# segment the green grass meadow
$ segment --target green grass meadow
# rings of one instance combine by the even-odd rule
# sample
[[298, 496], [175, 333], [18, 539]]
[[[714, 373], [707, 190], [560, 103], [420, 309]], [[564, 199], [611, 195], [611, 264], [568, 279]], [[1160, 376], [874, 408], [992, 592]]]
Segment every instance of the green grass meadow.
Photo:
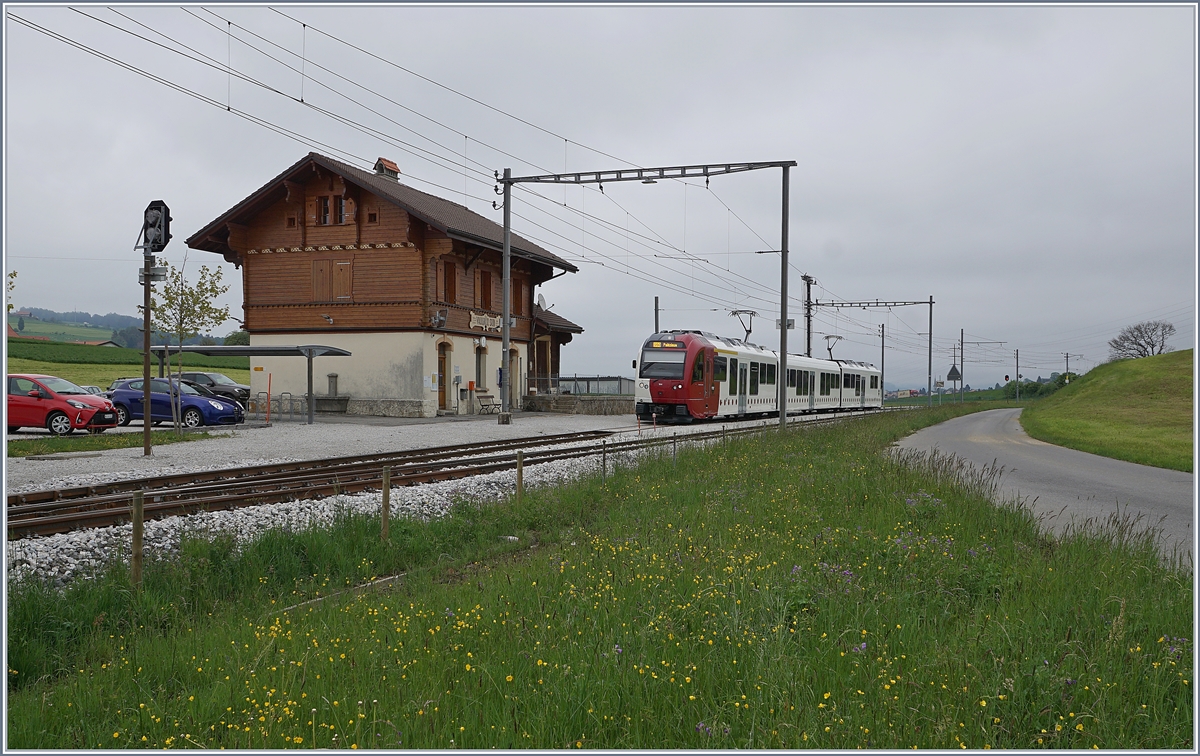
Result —
[[[618, 471], [484, 505], [461, 503], [446, 517], [428, 523], [393, 518], [386, 543], [375, 518], [343, 515], [332, 528], [298, 533], [271, 531], [242, 549], [197, 535], [171, 560], [150, 562], [140, 591], [117, 569], [58, 590], [32, 582], [8, 586], [9, 748], [716, 748], [1193, 748], [1192, 585], [1190, 570], [1162, 561], [1150, 536], [1134, 536], [1118, 523], [1080, 528], [1057, 539], [1041, 533], [1027, 510], [992, 504], [995, 477], [934, 456], [893, 457], [888, 445], [918, 428], [989, 406], [973, 405], [885, 414], [827, 426], [750, 437], [621, 465]], [[404, 575], [380, 589], [335, 593], [378, 576]]]
[[1100, 365], [1049, 397], [1031, 404], [1021, 413], [1021, 424], [1029, 435], [1040, 440], [1092, 453], [1136, 463], [1193, 472], [1193, 349], [1133, 360], [1125, 360]]
[[[54, 375], [80, 385], [96, 385], [106, 389], [116, 378], [135, 377], [142, 375], [143, 357], [139, 350], [113, 347], [104, 347], [9, 338], [7, 373], [43, 374]], [[249, 357], [215, 357], [193, 354], [184, 354], [182, 363], [189, 368], [221, 372], [238, 382], [249, 386], [250, 370]], [[157, 359], [152, 357], [151, 366], [152, 374], [157, 376]], [[179, 358], [174, 355], [173, 362]]]
[[[113, 380], [125, 377], [140, 377], [142, 373], [142, 364], [60, 363], [10, 357], [8, 361], [8, 373], [13, 373], [54, 375], [79, 385], [96, 385], [106, 391]], [[222, 373], [244, 385], [249, 385], [251, 370], [220, 367], [194, 367], [191, 369], [204, 369]], [[152, 376], [158, 376], [157, 361], [153, 361], [151, 367]]]
[[[86, 451], [100, 451], [112, 449], [142, 447], [144, 442], [143, 433], [118, 433], [111, 432], [104, 434], [73, 434], [67, 437], [43, 436], [7, 441], [7, 456], [12, 457]], [[214, 436], [206, 431], [189, 431], [177, 433], [172, 430], [152, 430], [151, 440], [152, 446], [198, 440]]]
[[[20, 332], [23, 337], [46, 337], [56, 341], [101, 341], [110, 339], [112, 332], [111, 328], [92, 327], [79, 324], [45, 321], [30, 317], [24, 319], [25, 328]], [[18, 317], [10, 313], [8, 317], [8, 322], [14, 329], [18, 329]]]

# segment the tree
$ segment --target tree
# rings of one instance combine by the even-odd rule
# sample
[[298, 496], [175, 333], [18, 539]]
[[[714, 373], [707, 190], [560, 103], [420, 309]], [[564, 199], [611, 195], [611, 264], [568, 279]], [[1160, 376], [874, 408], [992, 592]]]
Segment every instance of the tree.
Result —
[[224, 338], [224, 345], [238, 345], [249, 346], [250, 342], [249, 333], [244, 330], [238, 330], [233, 332]]
[[1172, 351], [1172, 347], [1168, 346], [1166, 342], [1177, 331], [1172, 323], [1161, 321], [1147, 321], [1126, 327], [1113, 339], [1108, 342], [1110, 360], [1133, 359], [1150, 356]]
[[[188, 339], [222, 324], [229, 317], [229, 307], [215, 307], [213, 301], [227, 291], [229, 286], [221, 284], [223, 273], [219, 266], [211, 272], [207, 266], [200, 266], [196, 285], [190, 285], [185, 278], [184, 269], [168, 265], [167, 278], [162, 285], [162, 292], [151, 291], [151, 320], [154, 328], [171, 335], [175, 344], [181, 345]], [[179, 431], [179, 416], [178, 399], [172, 402], [173, 421]], [[167, 366], [170, 371], [170, 356], [168, 352]]]
[[12, 295], [15, 288], [15, 282], [17, 275], [17, 271], [13, 270], [7, 274], [7, 278], [6, 291], [7, 295], [6, 308], [6, 314], [14, 309], [14, 306], [12, 302]]
[[18, 319], [17, 330], [20, 332], [24, 332], [25, 324], [23, 316], [19, 316]]

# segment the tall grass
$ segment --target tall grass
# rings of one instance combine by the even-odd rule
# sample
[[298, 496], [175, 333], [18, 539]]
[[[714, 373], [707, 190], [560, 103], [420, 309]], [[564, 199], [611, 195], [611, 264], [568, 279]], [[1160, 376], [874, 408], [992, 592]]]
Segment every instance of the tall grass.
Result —
[[[329, 533], [272, 533], [244, 550], [196, 539], [173, 562], [151, 565], [143, 592], [134, 594], [117, 573], [68, 589], [67, 601], [41, 589], [10, 587], [9, 657], [30, 666], [10, 675], [9, 746], [21, 748], [116, 746], [478, 748], [490, 747], [725, 748], [1192, 747], [1191, 579], [1181, 568], [1162, 565], [1150, 537], [1093, 522], [1059, 539], [1041, 533], [1026, 509], [992, 504], [996, 470], [971, 472], [950, 458], [885, 454], [889, 442], [916, 427], [963, 412], [954, 407], [935, 413], [915, 412], [761, 437], [650, 459], [600, 479], [530, 492], [519, 502], [461, 506], [436, 522], [395, 521], [386, 546], [372, 520], [345, 516]], [[337, 594], [317, 603], [293, 605], [372, 576], [401, 572], [405, 577], [382, 591]], [[30, 647], [26, 661], [12, 652], [23, 643]]]

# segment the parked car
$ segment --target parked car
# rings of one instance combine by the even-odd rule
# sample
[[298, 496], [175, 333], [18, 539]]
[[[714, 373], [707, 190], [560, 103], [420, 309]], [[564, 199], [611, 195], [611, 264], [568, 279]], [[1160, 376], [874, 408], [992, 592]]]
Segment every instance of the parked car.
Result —
[[80, 387], [90, 394], [95, 395], [101, 395], [105, 392], [99, 386], [89, 385], [82, 385]]
[[211, 372], [183, 372], [179, 374], [179, 378], [202, 385], [218, 395], [232, 399], [240, 404], [243, 408], [247, 407], [250, 393], [250, 387], [236, 382], [221, 373]]
[[99, 433], [118, 424], [118, 417], [112, 402], [102, 396], [90, 394], [81, 387], [58, 377], [38, 374], [9, 374], [8, 378], [7, 429], [10, 434], [22, 427], [45, 427], [54, 435], [65, 436], [77, 429], [86, 429], [90, 432]]
[[223, 396], [216, 394], [205, 385], [184, 379], [181, 382], [197, 391], [200, 395], [211, 398], [223, 399]]
[[[218, 399], [204, 396], [189, 385], [161, 378], [151, 379], [151, 422], [172, 421], [171, 401], [172, 393], [180, 396], [182, 425], [192, 428], [207, 425], [221, 425], [244, 423], [244, 412], [240, 405], [223, 397]], [[119, 424], [123, 426], [136, 419], [143, 420], [144, 379], [138, 378], [120, 383], [112, 392], [112, 400]]]
[[129, 380], [135, 380], [140, 376], [129, 376], [127, 377], [121, 377], [116, 379], [111, 382], [109, 388], [103, 393], [111, 399], [111, 392], [117, 388], [122, 383]]

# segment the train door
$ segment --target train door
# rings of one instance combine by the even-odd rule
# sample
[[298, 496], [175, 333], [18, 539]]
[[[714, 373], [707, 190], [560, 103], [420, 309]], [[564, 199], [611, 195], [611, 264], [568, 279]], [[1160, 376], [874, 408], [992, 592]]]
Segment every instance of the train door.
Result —
[[808, 379], [807, 383], [808, 401], [808, 408], [811, 410], [815, 410], [816, 404], [816, 392], [817, 394], [816, 378], [817, 374], [812, 371], [807, 371], [807, 375]]
[[865, 407], [867, 403], [867, 383], [866, 376], [861, 375], [857, 376], [860, 385], [860, 389], [859, 393], [861, 398], [860, 407]]
[[748, 365], [741, 363], [738, 367], [738, 415], [745, 415], [747, 408], [747, 393], [749, 380], [748, 371]]
[[704, 413], [706, 417], [710, 417], [716, 413], [717, 405], [717, 393], [715, 383], [714, 363], [715, 350], [705, 350], [705, 378]]

